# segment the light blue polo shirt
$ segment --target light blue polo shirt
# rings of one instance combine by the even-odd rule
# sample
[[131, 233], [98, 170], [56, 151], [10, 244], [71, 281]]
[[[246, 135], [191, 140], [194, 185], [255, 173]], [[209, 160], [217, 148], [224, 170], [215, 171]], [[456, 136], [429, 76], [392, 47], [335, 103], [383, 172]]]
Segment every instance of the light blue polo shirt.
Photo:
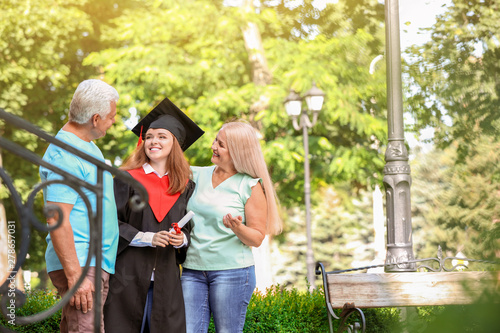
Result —
[[191, 219], [194, 223], [191, 233], [191, 241], [183, 267], [198, 270], [224, 270], [248, 267], [254, 265], [254, 260], [251, 248], [241, 242], [231, 229], [224, 226], [223, 217], [229, 213], [233, 216], [242, 216], [244, 225], [246, 223], [244, 210], [246, 202], [250, 198], [252, 187], [258, 183], [260, 179], [255, 179], [246, 174], [238, 173], [225, 180], [214, 189], [212, 185], [212, 176], [215, 166], [208, 167], [191, 167], [193, 174], [193, 180], [197, 185], [187, 205], [187, 211], [192, 210], [196, 215]]
[[[85, 265], [89, 249], [90, 233], [87, 208], [82, 198], [69, 185], [55, 184], [44, 188], [44, 202], [50, 201], [70, 204], [74, 205], [70, 215], [70, 222], [73, 230], [76, 252], [81, 268]], [[102, 244], [102, 269], [111, 274], [115, 272], [115, 264], [119, 235], [117, 212], [114, 196], [112, 175], [108, 172], [104, 172], [104, 183], [103, 214], [102, 219], [103, 223]], [[97, 167], [57, 146], [50, 144], [43, 157], [45, 161], [72, 174], [77, 177], [91, 184], [97, 184]], [[84, 141], [72, 133], [60, 130], [56, 136], [56, 138], [104, 162], [104, 158], [99, 148], [92, 142]], [[47, 272], [63, 269], [55, 251], [49, 233], [46, 239], [48, 245], [45, 254]], [[63, 179], [60, 175], [41, 166], [39, 170], [42, 182], [50, 180]], [[91, 203], [92, 211], [96, 211], [96, 198], [95, 194], [86, 189], [82, 189]], [[91, 262], [91, 266], [95, 266], [95, 257]]]

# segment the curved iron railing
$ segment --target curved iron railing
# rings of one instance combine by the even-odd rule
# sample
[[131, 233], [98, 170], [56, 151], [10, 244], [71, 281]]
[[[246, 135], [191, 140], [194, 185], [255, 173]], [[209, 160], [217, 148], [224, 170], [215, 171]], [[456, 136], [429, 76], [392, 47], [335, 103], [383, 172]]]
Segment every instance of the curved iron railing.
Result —
[[[334, 332], [333, 328], [332, 317], [337, 320], [340, 320], [339, 326], [337, 332], [352, 331], [356, 332], [360, 329], [364, 333], [366, 328], [366, 322], [364, 314], [362, 310], [356, 307], [352, 304], [346, 304], [343, 308], [341, 313], [338, 317], [334, 311], [331, 305], [330, 296], [328, 291], [328, 287], [327, 274], [331, 273], [335, 274], [338, 273], [342, 273], [343, 271], [326, 272], [324, 266], [321, 262], [317, 262], [315, 272], [316, 275], [322, 275], [323, 283], [323, 291], [324, 289], [326, 307], [328, 312], [328, 316], [329, 332]], [[359, 321], [354, 322], [355, 327], [353, 327], [347, 323], [348, 318], [352, 315], [357, 313], [360, 316]]]
[[[0, 136], [0, 147], [32, 163], [50, 170], [62, 176], [61, 180], [48, 181], [35, 186], [24, 204], [11, 179], [4, 169], [0, 167], [0, 179], [9, 191], [20, 221], [21, 231], [21, 246], [13, 253], [15, 257], [15, 264], [10, 264], [6, 280], [0, 287], [0, 310], [8, 322], [12, 322], [16, 325], [28, 325], [50, 317], [62, 308], [70, 299], [82, 283], [89, 269], [92, 258], [94, 256], [96, 267], [101, 267], [102, 255], [102, 247], [97, 245], [102, 243], [103, 189], [104, 172], [108, 172], [131, 185], [138, 190], [139, 194], [130, 199], [132, 209], [137, 210], [143, 209], [148, 199], [148, 194], [144, 187], [127, 173], [109, 166], [103, 162], [59, 140], [26, 121], [5, 111], [0, 108], [0, 118], [8, 124], [24, 130], [79, 157], [96, 166], [97, 170], [97, 182], [93, 184], [86, 182], [59, 168], [46, 162], [38, 155]], [[39, 221], [34, 212], [35, 195], [45, 187], [58, 183], [69, 186], [78, 193], [83, 200], [87, 208], [89, 220], [90, 238], [89, 254], [81, 275], [77, 282], [56, 305], [40, 313], [25, 317], [15, 316], [15, 309], [21, 308], [27, 299], [22, 291], [16, 288], [14, 283], [17, 273], [24, 262], [28, 253], [31, 226], [42, 232], [48, 232], [59, 227], [62, 223], [62, 213], [57, 206], [49, 205], [44, 208], [45, 217], [52, 216], [57, 210], [59, 218], [55, 225], [49, 226]], [[95, 275], [94, 314], [96, 319], [101, 317], [101, 270], [96, 268]], [[94, 212], [89, 199], [83, 190], [84, 188], [96, 195], [96, 208]], [[100, 332], [100, 320], [95, 320], [95, 333]], [[1, 332], [16, 332], [4, 327], [0, 327]]]
[[[365, 332], [366, 328], [366, 323], [363, 311], [351, 303], [345, 304], [339, 316], [335, 313], [331, 305], [330, 296], [328, 292], [328, 287], [327, 274], [340, 274], [350, 272], [366, 270], [375, 268], [396, 266], [400, 265], [405, 267], [409, 264], [414, 264], [426, 262], [437, 262], [440, 268], [433, 268], [427, 265], [421, 265], [417, 266], [417, 270], [424, 269], [428, 271], [437, 272], [445, 271], [450, 272], [462, 267], [467, 268], [466, 262], [474, 262], [500, 265], [500, 262], [494, 261], [448, 256], [443, 258], [441, 249], [439, 246], [437, 258], [431, 258], [417, 259], [394, 263], [388, 263], [354, 268], [343, 270], [338, 270], [326, 272], [324, 265], [320, 262], [316, 262], [315, 275], [322, 275], [323, 285], [325, 296], [325, 301], [328, 314], [329, 330], [334, 333], [333, 328], [332, 317], [337, 320], [340, 320], [339, 326], [337, 330], [338, 333], [345, 332]], [[347, 321], [350, 316], [355, 314], [359, 315], [359, 319], [352, 324], [348, 324]], [[453, 260], [457, 260], [459, 263], [450, 267], [446, 268], [446, 262], [451, 261], [453, 265]]]

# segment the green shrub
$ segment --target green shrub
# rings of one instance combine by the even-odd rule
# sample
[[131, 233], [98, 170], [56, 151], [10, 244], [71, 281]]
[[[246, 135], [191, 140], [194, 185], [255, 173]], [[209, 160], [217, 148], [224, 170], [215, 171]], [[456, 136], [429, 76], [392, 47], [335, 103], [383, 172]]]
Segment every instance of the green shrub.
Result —
[[[246, 333], [262, 332], [291, 333], [303, 333], [328, 332], [328, 319], [324, 296], [323, 288], [320, 287], [311, 293], [294, 289], [285, 289], [278, 286], [273, 286], [264, 294], [257, 292], [253, 294], [247, 311], [246, 320], [243, 332]], [[368, 331], [376, 333], [385, 333], [394, 332], [392, 328], [397, 327], [399, 320], [399, 311], [396, 309], [368, 309], [363, 311], [365, 315]], [[209, 327], [209, 333], [215, 333], [214, 325], [212, 320]], [[333, 327], [335, 331], [339, 324], [339, 320], [333, 320]], [[358, 316], [352, 315], [349, 320], [358, 320]], [[339, 309], [337, 315], [341, 314]]]
[[[48, 309], [57, 303], [60, 298], [56, 293], [50, 290], [28, 290], [26, 293], [26, 303], [20, 308], [16, 309], [16, 318], [28, 316], [36, 314]], [[0, 325], [17, 332], [36, 333], [42, 333], [59, 332], [59, 326], [61, 318], [61, 311], [58, 311], [52, 316], [42, 321], [30, 325], [22, 326], [14, 326], [9, 324], [7, 320], [0, 315]]]
[[[497, 294], [491, 295], [481, 303], [467, 306], [449, 306], [421, 307], [408, 310], [404, 323], [400, 323], [400, 310], [395, 308], [364, 309], [367, 333], [390, 333], [406, 331], [416, 333], [452, 332], [456, 333], [467, 332], [473, 332], [490, 333], [497, 332], [500, 325], [500, 307]], [[253, 294], [248, 308], [245, 325], [243, 332], [248, 333], [260, 332], [299, 333], [328, 332], [328, 319], [322, 286], [311, 293], [294, 289], [286, 289], [279, 286], [272, 286], [265, 294], [258, 292]], [[26, 292], [26, 302], [23, 307], [16, 310], [16, 317], [29, 316], [44, 311], [55, 305], [60, 299], [55, 293], [49, 290], [34, 290]], [[13, 326], [8, 324], [6, 319], [0, 316], [0, 325], [17, 332], [44, 333], [58, 332], [61, 314], [59, 310], [55, 315], [42, 321], [26, 326]], [[339, 324], [339, 320], [333, 320], [333, 327], [335, 332]], [[212, 321], [209, 328], [209, 333], [216, 333]], [[358, 316], [352, 315], [350, 320], [359, 320]], [[338, 316], [341, 310], [336, 310]]]
[[362, 309], [365, 316], [366, 324], [366, 331], [372, 333], [392, 333], [400, 331], [400, 309], [396, 308], [376, 308], [372, 309]]
[[459, 305], [443, 307], [435, 320], [429, 322], [425, 329], [421, 330], [422, 333], [430, 333], [444, 332], [463, 333], [469, 332], [480, 333], [495, 333], [499, 332], [500, 322], [499, 313], [500, 315], [500, 305], [497, 300], [495, 303], [481, 303], [470, 305]]
[[405, 324], [407, 332], [424, 333], [451, 332], [456, 333], [464, 333], [468, 332], [481, 333], [494, 333], [499, 332], [500, 322], [500, 294], [498, 291], [493, 293], [485, 292], [476, 303], [468, 305], [457, 305], [426, 307], [421, 307], [417, 309], [417, 316], [406, 321]]
[[266, 294], [254, 293], [248, 308], [244, 332], [302, 332], [306, 333], [313, 332], [326, 332], [328, 328], [327, 312], [325, 306], [324, 299], [324, 295], [321, 289], [316, 289], [312, 293], [306, 292], [301, 292], [295, 289], [284, 289], [277, 286], [269, 288]]

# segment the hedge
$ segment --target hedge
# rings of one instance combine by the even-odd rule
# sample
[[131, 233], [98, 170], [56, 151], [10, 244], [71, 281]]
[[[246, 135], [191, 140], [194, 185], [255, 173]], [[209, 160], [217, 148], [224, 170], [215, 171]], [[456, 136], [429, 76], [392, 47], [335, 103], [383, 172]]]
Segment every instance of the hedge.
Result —
[[[368, 333], [386, 333], [401, 332], [404, 328], [405, 332], [418, 333], [449, 332], [497, 332], [500, 325], [500, 306], [498, 302], [498, 295], [490, 296], [483, 305], [436, 307], [422, 307], [410, 310], [405, 321], [400, 323], [400, 310], [395, 308], [364, 309]], [[248, 333], [270, 333], [274, 332], [287, 333], [303, 333], [328, 332], [328, 322], [323, 291], [321, 287], [311, 292], [273, 286], [266, 293], [254, 292], [248, 308], [245, 326], [243, 332]], [[16, 310], [16, 316], [26, 316], [38, 313], [51, 307], [60, 299], [52, 290], [33, 290], [26, 293], [26, 302], [24, 306]], [[59, 311], [52, 317], [28, 326], [13, 326], [8, 324], [5, 318], [1, 315], [0, 324], [18, 332], [41, 333], [59, 332], [59, 325], [61, 312]], [[215, 332], [212, 321], [208, 332]], [[334, 319], [334, 330], [338, 326], [338, 321]]]

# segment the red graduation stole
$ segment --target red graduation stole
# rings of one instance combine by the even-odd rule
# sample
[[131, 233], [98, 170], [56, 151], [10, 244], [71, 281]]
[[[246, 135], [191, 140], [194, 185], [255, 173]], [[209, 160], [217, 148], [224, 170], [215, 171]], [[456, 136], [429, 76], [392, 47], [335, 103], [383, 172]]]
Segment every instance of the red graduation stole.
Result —
[[172, 195], [168, 193], [169, 183], [169, 177], [167, 175], [160, 178], [154, 173], [145, 174], [143, 167], [137, 169], [129, 170], [128, 171], [131, 176], [142, 184], [147, 190], [149, 197], [149, 204], [159, 224], [162, 221], [178, 199], [180, 195], [180, 191]]

